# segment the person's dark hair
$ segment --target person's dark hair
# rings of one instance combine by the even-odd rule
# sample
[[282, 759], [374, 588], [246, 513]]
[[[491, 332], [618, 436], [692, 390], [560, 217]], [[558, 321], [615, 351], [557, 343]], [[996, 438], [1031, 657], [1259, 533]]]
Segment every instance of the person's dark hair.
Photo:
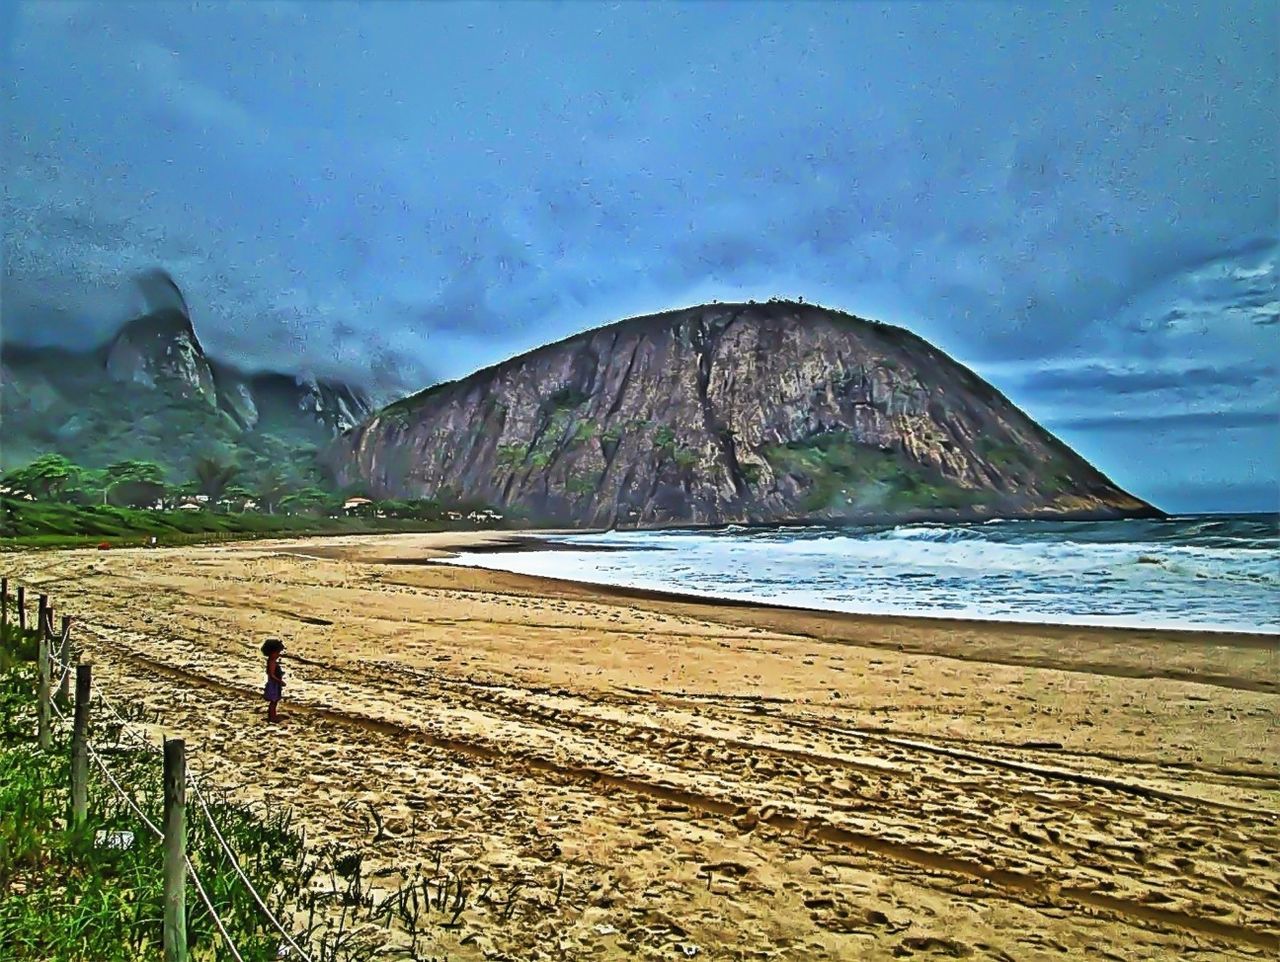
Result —
[[261, 647], [262, 654], [266, 656], [283, 651], [284, 647], [282, 640], [272, 638], [265, 641]]

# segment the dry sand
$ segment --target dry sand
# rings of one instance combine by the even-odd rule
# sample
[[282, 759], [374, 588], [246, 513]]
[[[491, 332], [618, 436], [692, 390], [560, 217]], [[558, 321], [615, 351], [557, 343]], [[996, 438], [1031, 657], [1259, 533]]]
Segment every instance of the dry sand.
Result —
[[[77, 630], [111, 696], [161, 711], [166, 732], [188, 738], [193, 767], [240, 798], [295, 807], [311, 839], [364, 846], [379, 894], [437, 868], [467, 877], [471, 897], [454, 930], [436, 913], [422, 957], [468, 959], [846, 959], [933, 958], [1060, 959], [1274, 958], [1280, 949], [1280, 661], [1275, 640], [1245, 635], [1066, 628], [847, 616], [678, 599], [421, 562], [466, 536], [413, 535], [168, 549], [7, 555], [7, 574], [49, 591]], [[286, 722], [264, 726], [259, 643], [270, 634], [287, 643]], [[375, 841], [370, 806], [386, 829]]]

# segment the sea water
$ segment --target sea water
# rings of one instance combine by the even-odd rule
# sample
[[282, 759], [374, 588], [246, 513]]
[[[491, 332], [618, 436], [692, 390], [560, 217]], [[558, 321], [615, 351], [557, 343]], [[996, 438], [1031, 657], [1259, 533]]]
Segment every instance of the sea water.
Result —
[[1068, 624], [1228, 630], [1280, 633], [1280, 515], [1203, 515], [1152, 521], [1061, 522], [1053, 521], [994, 521], [978, 524], [907, 524], [895, 526], [814, 526], [755, 529], [624, 531], [554, 538], [562, 550], [461, 555], [454, 563], [609, 585], [637, 587], [834, 611]]

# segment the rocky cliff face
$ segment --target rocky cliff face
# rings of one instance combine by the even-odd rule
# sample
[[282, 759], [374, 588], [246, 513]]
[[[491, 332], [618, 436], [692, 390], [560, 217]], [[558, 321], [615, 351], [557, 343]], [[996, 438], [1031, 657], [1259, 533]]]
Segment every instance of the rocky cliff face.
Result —
[[567, 339], [392, 405], [337, 441], [327, 456], [342, 481], [365, 484], [375, 496], [470, 498], [521, 510], [536, 519], [595, 527], [925, 518], [1149, 516], [1160, 512], [1121, 490], [976, 375], [906, 330], [811, 306], [773, 301], [762, 305], [718, 304], [628, 320]]
[[287, 423], [301, 418], [318, 425], [333, 437], [356, 426], [371, 414], [371, 405], [366, 395], [348, 385], [305, 377], [268, 373], [252, 376], [244, 387], [254, 400], [258, 415], [265, 423]]
[[179, 310], [164, 309], [135, 319], [125, 324], [106, 348], [105, 371], [112, 380], [135, 384], [148, 388], [165, 387], [184, 397], [203, 399], [212, 405], [216, 405], [216, 391], [212, 368], [197, 338], [190, 319]]

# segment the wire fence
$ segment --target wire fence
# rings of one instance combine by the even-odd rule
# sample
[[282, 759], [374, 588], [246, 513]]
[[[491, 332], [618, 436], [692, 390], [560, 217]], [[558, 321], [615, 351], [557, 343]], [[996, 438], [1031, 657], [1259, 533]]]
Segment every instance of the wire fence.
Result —
[[[311, 962], [309, 957], [268, 906], [241, 866], [241, 860], [228, 842], [213, 816], [199, 779], [194, 772], [187, 771], [187, 783], [192, 789], [201, 811], [213, 835], [226, 855], [230, 865], [259, 909], [288, 945], [302, 962]], [[161, 754], [161, 749], [144, 738], [130, 727], [130, 723], [100, 687], [97, 693], [100, 704], [112, 715], [120, 726], [121, 733], [130, 738], [141, 750], [154, 754]], [[135, 808], [135, 812], [146, 821], [146, 816]], [[215, 918], [221, 932], [221, 922]], [[64, 675], [67, 669], [64, 665]]]
[[[192, 790], [204, 820], [238, 878], [264, 918], [283, 940], [278, 955], [284, 957], [290, 949], [301, 962], [312, 962], [311, 958], [268, 905], [241, 866], [241, 861], [215, 820], [197, 774], [187, 770], [184, 781]], [[40, 666], [41, 671], [58, 672], [56, 686], [61, 689], [75, 666], [70, 639], [71, 619], [64, 615], [61, 630], [55, 634], [52, 624], [52, 613], [45, 608], [43, 595], [35, 631], [44, 642], [57, 642], [44, 649], [47, 663]], [[99, 749], [86, 735], [83, 743], [89, 758], [95, 763], [114, 792], [155, 838], [165, 840], [165, 833], [142, 809], [112, 771]], [[187, 874], [229, 953], [236, 962], [244, 962], [242, 954], [228, 931], [226, 922], [217, 910], [190, 857], [184, 852], [182, 856]], [[121, 735], [131, 740], [141, 751], [152, 754], [163, 754], [163, 750], [138, 734], [100, 685], [96, 690], [98, 703], [110, 713], [119, 725]], [[47, 706], [64, 726], [72, 722], [43, 684], [41, 698], [47, 698]], [[0, 598], [0, 607], [7, 623], [7, 578]], [[16, 628], [25, 629], [25, 611], [21, 611]]]

